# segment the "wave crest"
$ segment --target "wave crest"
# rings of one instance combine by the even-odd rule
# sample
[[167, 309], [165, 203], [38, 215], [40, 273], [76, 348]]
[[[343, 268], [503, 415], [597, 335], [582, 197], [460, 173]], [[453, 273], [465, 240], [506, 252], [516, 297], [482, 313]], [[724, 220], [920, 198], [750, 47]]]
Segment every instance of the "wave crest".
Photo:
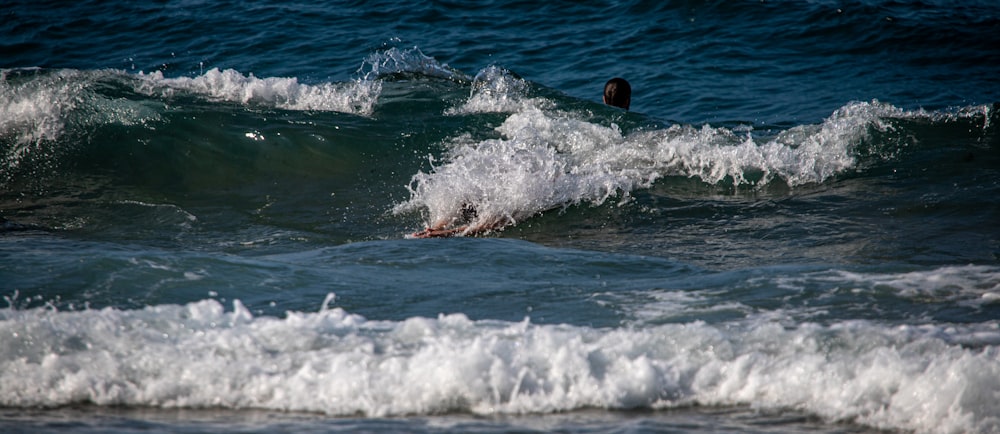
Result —
[[[604, 125], [588, 120], [592, 115], [557, 110], [544, 98], [530, 98], [519, 80], [502, 70], [492, 68], [482, 71], [483, 85], [475, 86], [468, 100], [452, 113], [513, 112], [495, 130], [501, 138], [477, 140], [468, 135], [457, 136], [445, 144], [448, 150], [440, 162], [432, 159], [432, 170], [415, 174], [410, 185], [410, 199], [394, 208], [397, 213], [425, 210], [429, 227], [466, 223], [474, 227], [501, 221], [510, 225], [546, 210], [582, 203], [598, 206], [616, 195], [625, 198], [637, 188], [647, 188], [660, 178], [673, 176], [697, 178], [706, 183], [759, 186], [781, 181], [790, 187], [822, 183], [857, 167], [858, 159], [855, 148], [874, 132], [894, 128], [886, 119], [906, 115], [902, 110], [880, 102], [854, 103], [841, 108], [821, 124], [797, 126], [770, 137], [755, 137], [751, 128], [674, 125], [664, 129], [638, 130], [625, 135], [617, 124]], [[469, 209], [475, 210], [474, 217], [469, 221]]]
[[246, 104], [267, 104], [281, 109], [294, 110], [333, 111], [363, 115], [371, 115], [381, 90], [381, 82], [361, 79], [342, 83], [325, 83], [314, 85], [300, 83], [296, 77], [277, 77], [257, 78], [252, 73], [245, 75], [233, 69], [221, 70], [214, 68], [197, 77], [164, 78], [161, 72], [138, 75], [142, 80], [137, 90], [143, 93], [168, 97], [175, 95], [177, 91], [185, 91], [207, 96], [216, 100], [235, 102]]
[[324, 308], [318, 313], [289, 312], [286, 318], [255, 317], [237, 300], [228, 313], [218, 301], [206, 300], [181, 306], [165, 305], [130, 311], [112, 309], [59, 312], [50, 309], [0, 310], [0, 404], [11, 407], [58, 406], [80, 403], [187, 408], [220, 407], [322, 412], [327, 414], [383, 416], [461, 411], [482, 414], [544, 413], [587, 408], [666, 408], [702, 405], [748, 405], [765, 409], [797, 408], [835, 421], [852, 421], [881, 428], [935, 432], [986, 431], [998, 429], [996, 400], [984, 398], [1000, 387], [1000, 358], [994, 345], [974, 351], [948, 341], [967, 334], [999, 340], [995, 324], [891, 327], [857, 320], [824, 326], [806, 323], [791, 329], [769, 321], [720, 327], [698, 322], [618, 329], [471, 320], [460, 314], [395, 321], [371, 321], [338, 308]]

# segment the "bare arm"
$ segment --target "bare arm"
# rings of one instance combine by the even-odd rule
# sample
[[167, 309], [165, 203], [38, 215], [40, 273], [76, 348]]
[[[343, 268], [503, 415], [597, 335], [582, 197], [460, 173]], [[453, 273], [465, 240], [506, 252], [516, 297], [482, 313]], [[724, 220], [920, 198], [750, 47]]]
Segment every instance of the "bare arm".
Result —
[[500, 219], [489, 222], [474, 224], [464, 225], [448, 229], [444, 228], [444, 225], [436, 225], [429, 227], [422, 231], [414, 233], [411, 236], [415, 238], [440, 238], [456, 236], [470, 236], [483, 234], [495, 230], [497, 230], [505, 226], [509, 220], [505, 219]]

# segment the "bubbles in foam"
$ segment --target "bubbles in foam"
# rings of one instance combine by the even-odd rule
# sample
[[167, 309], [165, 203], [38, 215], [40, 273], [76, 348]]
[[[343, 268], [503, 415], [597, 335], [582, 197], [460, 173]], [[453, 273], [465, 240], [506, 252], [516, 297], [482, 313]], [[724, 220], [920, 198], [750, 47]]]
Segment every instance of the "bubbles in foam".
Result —
[[1000, 302], [1000, 271], [997, 267], [969, 265], [965, 266], [943, 267], [938, 269], [897, 274], [874, 274], [852, 273], [844, 271], [837, 273], [836, 279], [851, 281], [860, 286], [874, 288], [878, 287], [890, 288], [902, 297], [947, 300], [967, 305], [980, 305]]
[[109, 124], [132, 125], [158, 120], [159, 116], [156, 110], [138, 102], [112, 97], [102, 93], [102, 88], [115, 85], [126, 74], [110, 70], [82, 71], [69, 69], [53, 70], [31, 69], [0, 70], [0, 142], [10, 142], [3, 156], [4, 167], [0, 168], [0, 174], [7, 181], [24, 166], [57, 164], [58, 156], [66, 149], [53, 144], [66, 134], [84, 127]]
[[763, 409], [797, 408], [831, 420], [858, 422], [881, 428], [936, 432], [983, 431], [1000, 428], [1000, 404], [991, 398], [1000, 388], [1000, 353], [995, 346], [964, 348], [941, 336], [999, 333], [997, 324], [908, 326], [892, 327], [858, 321], [821, 326], [807, 323], [791, 328], [767, 321], [737, 325], [712, 326], [700, 322], [619, 329], [471, 320], [461, 314], [393, 321], [370, 321], [335, 307], [312, 313], [289, 312], [285, 318], [255, 317], [237, 301], [230, 312], [213, 299], [181, 306], [155, 306], [131, 312], [112, 309], [62, 312], [46, 309], [0, 311], [0, 404], [13, 407], [52, 406], [89, 402], [101, 405], [250, 408], [323, 412], [334, 415], [397, 415], [465, 411], [479, 414], [552, 412], [586, 408], [664, 408], [695, 405], [749, 405]]
[[496, 221], [515, 222], [551, 208], [581, 203], [600, 205], [614, 195], [626, 196], [636, 188], [646, 188], [661, 177], [678, 176], [698, 178], [708, 184], [731, 183], [735, 185], [759, 186], [782, 181], [791, 187], [824, 182], [858, 166], [854, 148], [874, 130], [890, 128], [882, 118], [901, 115], [903, 111], [878, 102], [853, 104], [840, 109], [820, 125], [797, 126], [768, 139], [717, 127], [674, 125], [664, 129], [623, 134], [616, 124], [606, 126], [582, 120], [581, 115], [555, 110], [545, 98], [528, 99], [524, 82], [495, 67], [482, 71], [467, 102], [449, 113], [512, 112], [502, 125], [495, 129], [503, 137], [475, 142], [468, 134], [452, 139], [443, 163], [435, 165], [431, 172], [414, 175], [410, 188], [411, 198], [396, 208], [396, 212], [425, 210], [430, 226], [462, 221], [461, 208], [477, 210], [473, 225]]
[[[599, 189], [602, 182], [596, 179], [588, 182], [578, 178], [602, 174], [592, 174], [579, 170], [575, 173], [571, 172], [573, 163], [551, 146], [538, 146], [532, 143], [533, 137], [525, 137], [524, 140], [489, 140], [477, 143], [455, 143], [448, 154], [449, 163], [438, 167], [430, 174], [420, 173], [414, 177], [411, 201], [397, 208], [401, 211], [429, 204], [432, 222], [456, 218], [455, 211], [461, 209], [463, 204], [474, 204], [478, 218], [483, 221], [496, 220], [519, 221], [537, 212], [587, 197], [598, 196], [598, 191], [584, 192], [581, 188]], [[509, 119], [504, 125], [519, 123], [535, 115], [549, 122], [538, 110], [533, 110], [516, 119]], [[604, 188], [605, 197], [615, 191], [612, 185]], [[609, 175], [604, 182], [614, 184], [618, 181]]]
[[81, 83], [71, 80], [66, 75], [78, 75], [68, 71], [56, 73], [65, 80], [37, 80], [14, 85], [7, 76], [13, 71], [3, 70], [0, 74], [0, 135], [12, 137], [16, 143], [24, 145], [57, 138], [62, 132], [65, 126], [64, 113], [75, 108], [78, 94], [81, 90]]
[[294, 77], [274, 77], [258, 78], [251, 73], [245, 74], [235, 70], [213, 68], [196, 77], [165, 78], [161, 72], [138, 75], [145, 80], [137, 87], [140, 92], [170, 96], [179, 90], [207, 96], [214, 99], [250, 104], [263, 104], [289, 110], [335, 111], [370, 116], [373, 112], [382, 90], [382, 79], [386, 76], [398, 73], [417, 73], [425, 76], [444, 78], [459, 81], [468, 80], [463, 74], [425, 55], [416, 47], [405, 50], [393, 47], [369, 55], [362, 63], [356, 79], [341, 83], [304, 84]]
[[221, 70], [214, 68], [197, 77], [188, 77], [166, 78], [159, 72], [138, 75], [144, 80], [138, 88], [139, 91], [151, 94], [160, 93], [168, 96], [172, 95], [178, 90], [204, 95], [219, 100], [243, 103], [265, 104], [288, 110], [305, 110], [334, 111], [367, 115], [371, 114], [381, 89], [381, 82], [360, 79], [344, 83], [328, 83], [313, 85], [299, 83], [297, 78], [276, 77], [258, 78], [251, 74], [245, 75], [233, 69]]
[[554, 106], [551, 102], [541, 98], [528, 98], [529, 86], [525, 80], [515, 76], [509, 71], [496, 66], [490, 66], [479, 72], [473, 81], [470, 97], [462, 106], [449, 109], [445, 114], [452, 115], [483, 113], [497, 113], [514, 112], [534, 108]]

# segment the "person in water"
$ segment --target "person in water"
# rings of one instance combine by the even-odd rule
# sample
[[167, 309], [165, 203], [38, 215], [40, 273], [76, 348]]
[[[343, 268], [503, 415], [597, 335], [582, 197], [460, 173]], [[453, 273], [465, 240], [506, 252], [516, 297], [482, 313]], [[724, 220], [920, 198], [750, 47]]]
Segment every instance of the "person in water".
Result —
[[[487, 233], [501, 228], [511, 222], [507, 218], [502, 218], [484, 222], [472, 223], [478, 217], [475, 205], [466, 203], [462, 205], [461, 216], [450, 220], [437, 222], [429, 226], [422, 231], [412, 234], [414, 238], [430, 238], [472, 235]], [[631, 93], [631, 86], [624, 78], [616, 77], [606, 82], [604, 87], [603, 100], [605, 104], [621, 108], [627, 111], [630, 107]], [[463, 220], [470, 223], [451, 228], [447, 228], [457, 220]]]
[[[461, 208], [461, 215], [448, 220], [444, 220], [427, 227], [425, 230], [412, 234], [413, 238], [439, 238], [450, 237], [460, 235], [464, 236], [482, 234], [501, 228], [509, 223], [509, 220], [505, 218], [493, 219], [476, 223], [471, 223], [478, 219], [478, 214], [476, 208], [471, 203], [464, 203]], [[450, 228], [447, 227], [457, 222], [470, 222], [465, 224]]]
[[604, 89], [603, 100], [605, 104], [629, 110], [631, 95], [631, 85], [624, 79], [619, 77], [615, 77], [606, 82]]

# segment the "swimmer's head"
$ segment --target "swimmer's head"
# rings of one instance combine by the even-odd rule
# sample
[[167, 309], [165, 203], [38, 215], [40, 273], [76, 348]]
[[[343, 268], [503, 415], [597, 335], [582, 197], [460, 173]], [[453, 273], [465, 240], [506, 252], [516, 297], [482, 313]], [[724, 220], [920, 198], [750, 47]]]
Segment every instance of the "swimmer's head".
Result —
[[618, 77], [614, 77], [605, 84], [603, 98], [605, 104], [621, 108], [628, 110], [630, 105], [631, 93], [631, 86], [626, 80]]

